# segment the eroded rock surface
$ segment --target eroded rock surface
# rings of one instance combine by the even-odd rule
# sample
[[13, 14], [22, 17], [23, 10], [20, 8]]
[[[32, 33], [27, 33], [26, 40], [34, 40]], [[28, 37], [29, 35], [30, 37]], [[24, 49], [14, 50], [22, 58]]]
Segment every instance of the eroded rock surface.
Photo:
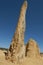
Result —
[[[27, 10], [27, 1], [24, 2], [21, 8], [21, 10], [20, 10], [20, 16], [19, 15], [18, 24], [17, 24], [16, 30], [9, 48], [5, 56], [6, 60], [8, 60], [12, 62], [15, 63], [15, 65], [16, 65], [16, 62], [18, 64], [19, 63], [19, 65], [21, 64], [21, 65], [24, 65], [25, 64], [26, 65], [29, 61], [31, 65], [31, 61], [30, 61], [32, 57], [32, 62], [34, 65], [35, 61], [37, 62], [37, 58], [38, 58], [38, 64], [40, 59], [43, 60], [40, 58], [40, 51], [36, 41], [35, 40], [31, 39], [28, 41], [27, 45], [24, 45], [24, 33], [25, 33], [25, 27], [26, 27], [26, 24], [25, 21], [27, 21], [25, 20], [26, 18], [25, 18], [25, 15], [26, 15], [26, 10]], [[35, 59], [35, 61], [33, 59]], [[42, 62], [39, 62], [42, 63]], [[24, 61], [22, 62], [22, 61]], [[26, 64], [25, 63], [26, 62]], [[40, 59], [39, 58], [40, 58]], [[27, 60], [28, 59], [28, 60]], [[23, 62], [24, 62], [24, 63]], [[34, 63], [33, 63], [34, 62]], [[23, 64], [22, 64], [23, 63]], [[36, 64], [37, 64], [37, 63]]]
[[25, 20], [26, 22], [25, 18], [27, 7], [27, 1], [25, 1], [22, 6], [21, 8], [20, 15], [18, 20], [18, 24], [14, 35], [10, 46], [6, 56], [6, 59], [8, 59], [12, 61], [13, 62], [19, 61], [18, 62], [25, 57], [25, 51], [24, 38], [25, 26]]
[[40, 57], [40, 51], [36, 41], [32, 39], [30, 39], [27, 44], [26, 47], [26, 55], [29, 57]]

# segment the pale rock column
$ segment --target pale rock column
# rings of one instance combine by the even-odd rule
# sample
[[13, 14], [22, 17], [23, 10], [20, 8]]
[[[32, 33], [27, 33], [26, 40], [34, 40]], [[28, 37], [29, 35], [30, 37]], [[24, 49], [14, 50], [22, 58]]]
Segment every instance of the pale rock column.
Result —
[[25, 23], [26, 19], [25, 21], [26, 17], [25, 19], [27, 7], [27, 1], [25, 1], [22, 6], [20, 11], [20, 15], [18, 21], [18, 22], [15, 33], [14, 35], [10, 46], [9, 49], [11, 55], [11, 59], [13, 63], [14, 62], [18, 60], [23, 59], [25, 56], [25, 51], [24, 38], [25, 29], [26, 25]]

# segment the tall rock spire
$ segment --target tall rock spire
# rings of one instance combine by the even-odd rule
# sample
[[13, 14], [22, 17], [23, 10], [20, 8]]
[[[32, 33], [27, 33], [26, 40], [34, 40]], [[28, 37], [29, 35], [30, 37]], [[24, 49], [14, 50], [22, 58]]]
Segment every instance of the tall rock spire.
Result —
[[25, 18], [27, 7], [27, 1], [25, 1], [22, 6], [20, 11], [20, 15], [18, 21], [17, 27], [14, 35], [9, 49], [8, 51], [7, 58], [15, 62], [15, 59], [17, 61], [18, 57], [19, 59], [24, 57], [25, 56], [25, 52], [24, 39], [25, 25], [26, 27], [25, 22]]
[[25, 23], [25, 18], [27, 7], [27, 1], [25, 1], [22, 6], [20, 11], [20, 15], [18, 20], [18, 24], [13, 38], [12, 43], [14, 40], [17, 41], [20, 45], [22, 42], [20, 41], [24, 41], [24, 37], [25, 27], [26, 26]]
[[[16, 50], [15, 52], [17, 52], [18, 49], [20, 49], [18, 47], [21, 47], [24, 44], [24, 32], [25, 32], [25, 27], [26, 25], [25, 25], [25, 15], [26, 15], [26, 10], [27, 10], [27, 1], [24, 2], [21, 8], [21, 10], [20, 10], [20, 15], [18, 20], [18, 23], [16, 28], [15, 34], [14, 34], [11, 44], [13, 48], [15, 48]], [[15, 47], [16, 47], [16, 48]]]

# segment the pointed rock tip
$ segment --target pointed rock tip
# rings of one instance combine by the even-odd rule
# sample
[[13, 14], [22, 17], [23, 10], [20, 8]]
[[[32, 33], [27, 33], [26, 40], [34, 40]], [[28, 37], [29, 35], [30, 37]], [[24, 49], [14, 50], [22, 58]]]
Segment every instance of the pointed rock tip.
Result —
[[27, 7], [27, 3], [28, 4], [26, 0], [25, 0], [23, 4], [26, 6], [24, 7]]
[[32, 42], [37, 43], [37, 41], [32, 38], [29, 38], [31, 39], [27, 42]]

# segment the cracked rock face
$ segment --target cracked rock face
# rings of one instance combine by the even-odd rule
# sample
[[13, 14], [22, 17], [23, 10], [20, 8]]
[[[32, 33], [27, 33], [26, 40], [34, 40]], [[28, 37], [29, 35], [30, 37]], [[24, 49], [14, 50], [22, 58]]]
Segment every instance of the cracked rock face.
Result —
[[6, 58], [11, 60], [12, 62], [16, 62], [18, 59], [18, 61], [25, 57], [25, 51], [24, 38], [25, 26], [26, 26], [25, 23], [25, 18], [27, 7], [27, 1], [25, 1], [22, 6], [20, 11], [20, 15], [18, 21], [18, 22], [15, 33], [12, 40], [11, 44], [7, 53], [7, 54]]
[[31, 39], [30, 39], [27, 44], [26, 47], [26, 56], [31, 57], [40, 57], [40, 53], [39, 48], [35, 40]]

